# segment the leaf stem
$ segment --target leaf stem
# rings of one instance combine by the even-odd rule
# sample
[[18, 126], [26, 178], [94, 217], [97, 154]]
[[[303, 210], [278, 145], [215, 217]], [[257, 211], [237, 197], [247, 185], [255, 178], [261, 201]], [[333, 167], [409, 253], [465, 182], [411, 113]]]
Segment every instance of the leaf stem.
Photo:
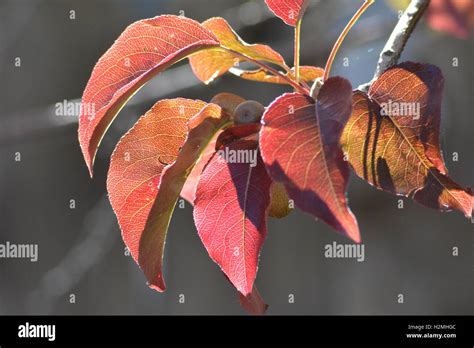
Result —
[[354, 15], [348, 23], [338, 38], [332, 49], [332, 50], [328, 59], [326, 65], [324, 72], [323, 81], [325, 81], [328, 79], [331, 68], [336, 55], [345, 38], [352, 27], [356, 24], [358, 20], [367, 9], [371, 5], [374, 3], [374, 0], [365, 0], [361, 7], [359, 9]]
[[253, 59], [238, 52], [227, 48], [222, 48], [226, 51], [232, 54], [236, 57], [250, 62], [255, 64], [259, 66], [266, 71], [285, 80], [290, 85], [298, 92], [308, 96], [309, 91], [304, 88], [286, 75], [273, 68], [266, 64], [257, 60]]
[[294, 74], [296, 83], [299, 84], [300, 68], [300, 40], [301, 30], [302, 18], [301, 16], [297, 22], [295, 29], [295, 33], [294, 54]]

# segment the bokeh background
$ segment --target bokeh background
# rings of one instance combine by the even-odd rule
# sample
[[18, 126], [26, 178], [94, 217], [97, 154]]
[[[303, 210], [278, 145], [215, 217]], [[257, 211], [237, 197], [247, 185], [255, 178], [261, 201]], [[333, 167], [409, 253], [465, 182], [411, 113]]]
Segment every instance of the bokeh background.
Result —
[[[228, 75], [209, 86], [201, 85], [185, 62], [160, 75], [138, 93], [112, 126], [99, 152], [94, 180], [89, 178], [77, 141], [77, 116], [55, 116], [55, 103], [80, 98], [94, 64], [126, 26], [137, 20], [161, 14], [183, 14], [200, 21], [213, 16], [225, 17], [247, 42], [264, 42], [279, 50], [288, 62], [292, 61], [292, 30], [268, 12], [262, 1], [228, 0], [0, 0], [0, 242], [39, 244], [39, 260], [35, 264], [27, 260], [0, 259], [0, 314], [243, 314], [235, 291], [206, 253], [193, 225], [191, 208], [176, 209], [169, 231], [165, 259], [165, 273], [168, 289], [163, 295], [149, 289], [139, 268], [125, 252], [118, 225], [106, 197], [105, 182], [109, 155], [120, 136], [159, 98], [179, 96], [209, 100], [218, 92], [230, 91], [267, 104], [288, 88], [243, 81]], [[256, 284], [269, 306], [269, 314], [474, 314], [474, 234], [473, 225], [459, 213], [438, 213], [404, 198], [404, 209], [398, 209], [399, 198], [374, 189], [353, 175], [349, 192], [350, 204], [359, 221], [365, 246], [365, 261], [324, 258], [324, 246], [331, 242], [350, 243], [324, 224], [295, 210], [287, 219], [269, 221], [269, 233], [262, 253]], [[450, 173], [457, 182], [467, 186], [474, 184], [474, 116], [471, 105], [474, 92], [474, 39], [462, 40], [433, 31], [421, 22], [404, 51], [402, 59], [436, 64], [443, 70], [446, 80], [443, 104], [442, 146]], [[345, 76], [356, 86], [372, 77], [380, 50], [397, 21], [397, 12], [384, 1], [379, 0], [367, 12], [347, 38], [335, 62], [332, 73]], [[334, 41], [362, 1], [351, 0], [313, 0], [305, 17], [302, 32], [302, 64], [323, 66]], [[459, 58], [459, 67], [452, 67], [453, 56]], [[452, 161], [452, 152], [458, 152], [459, 162]], [[21, 67], [15, 67], [15, 57], [21, 57]], [[459, 247], [459, 256], [452, 256], [453, 247]], [[399, 293], [404, 295], [404, 304], [397, 303]], [[22, 161], [15, 162], [16, 152], [21, 152]], [[70, 209], [70, 199], [75, 199], [76, 209]], [[185, 294], [185, 303], [179, 303], [179, 294]], [[289, 294], [294, 294], [295, 303], [288, 303]], [[75, 20], [70, 19], [70, 10], [75, 10]], [[75, 295], [75, 303], [70, 303], [71, 294]], [[342, 65], [346, 56], [350, 66]]]

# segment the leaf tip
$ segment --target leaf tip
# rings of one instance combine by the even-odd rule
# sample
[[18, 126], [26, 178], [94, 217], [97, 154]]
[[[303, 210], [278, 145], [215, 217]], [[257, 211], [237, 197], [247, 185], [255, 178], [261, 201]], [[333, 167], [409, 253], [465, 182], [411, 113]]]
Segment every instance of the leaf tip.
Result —
[[151, 289], [161, 293], [165, 291], [166, 290], [166, 286], [162, 279], [160, 279], [156, 284], [150, 283], [148, 283], [148, 285]]
[[165, 291], [166, 289], [166, 284], [165, 284], [163, 276], [161, 272], [161, 266], [159, 272], [151, 274], [145, 271], [147, 270], [143, 267], [145, 266], [144, 264], [140, 264], [140, 266], [145, 273], [145, 275], [147, 278], [147, 284], [149, 288], [156, 291], [161, 293]]
[[80, 140], [80, 144], [81, 150], [90, 178], [93, 178], [93, 171], [94, 157], [92, 157], [85, 144]]
[[472, 214], [474, 210], [474, 196], [471, 188], [467, 186], [466, 191], [467, 193], [470, 197], [471, 198], [470, 205], [466, 210], [465, 215], [469, 220], [472, 220]]
[[360, 244], [361, 242], [361, 236], [359, 232], [358, 230], [356, 234], [350, 236], [350, 237], [355, 243]]
[[93, 162], [86, 159], [85, 162], [86, 160], [86, 165], [90, 178], [92, 179], [94, 174], [93, 169]]
[[351, 239], [356, 243], [359, 244], [362, 242], [362, 238], [360, 234], [359, 224], [354, 214], [350, 211], [348, 206], [348, 208], [350, 217], [351, 217], [351, 222], [349, 227], [347, 228], [346, 232], [347, 236]]
[[349, 210], [348, 212], [350, 215], [350, 220], [347, 226], [343, 226], [341, 232], [353, 241], [358, 244], [362, 243], [361, 242], [361, 236], [359, 228], [358, 223], [353, 213]]

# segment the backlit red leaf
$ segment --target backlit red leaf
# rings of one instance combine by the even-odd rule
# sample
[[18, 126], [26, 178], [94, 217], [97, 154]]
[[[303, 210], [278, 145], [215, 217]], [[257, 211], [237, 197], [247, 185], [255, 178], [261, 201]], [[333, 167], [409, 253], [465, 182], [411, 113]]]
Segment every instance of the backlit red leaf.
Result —
[[[192, 206], [194, 203], [194, 198], [197, 185], [201, 174], [206, 164], [215, 152], [217, 136], [218, 137], [217, 133], [203, 152], [202, 152], [200, 157], [188, 177], [184, 185], [181, 193], [181, 197], [187, 200]], [[246, 100], [241, 97], [231, 93], [218, 93], [210, 102], [220, 106], [227, 114], [232, 115], [238, 105]]]
[[[253, 81], [270, 83], [277, 84], [286, 84], [289, 82], [279, 76], [272, 75], [266, 72], [265, 70], [261, 69], [250, 71], [243, 70], [236, 68], [232, 68], [230, 72], [244, 79]], [[319, 78], [323, 76], [324, 70], [320, 68], [311, 66], [301, 66], [299, 70], [300, 74], [299, 79], [305, 82], [310, 83]], [[292, 68], [292, 74], [288, 77], [294, 79], [294, 73]], [[283, 74], [288, 76], [287, 72]]]
[[268, 171], [273, 180], [284, 184], [289, 196], [301, 210], [320, 218], [338, 231], [359, 242], [360, 238], [357, 222], [347, 205], [346, 192], [349, 175], [349, 167], [347, 162], [343, 160], [343, 154], [339, 144], [339, 137], [345, 124], [351, 113], [351, 99], [352, 91], [349, 81], [335, 77], [327, 80], [319, 92], [317, 103], [310, 97], [295, 93], [285, 94], [277, 99], [267, 108], [262, 121], [263, 125], [260, 135], [260, 149]]
[[212, 140], [208, 144], [193, 168], [186, 181], [182, 189], [180, 196], [188, 202], [189, 204], [194, 205], [195, 193], [197, 185], [199, 181], [200, 176], [205, 166], [208, 162], [215, 152], [216, 141], [219, 134], [216, 134]]
[[[219, 106], [198, 101], [179, 98], [172, 100], [163, 100], [156, 103], [152, 109], [139, 119], [133, 128], [121, 139], [112, 155], [107, 184], [110, 201], [120, 224], [123, 239], [135, 261], [139, 263], [151, 287], [162, 292], [165, 288], [162, 273], [162, 260], [166, 234], [175, 205], [187, 177], [201, 153], [206, 147], [218, 130], [224, 126], [230, 118]], [[189, 123], [195, 125], [189, 130]]]
[[[235, 125], [228, 128], [219, 134], [216, 144], [216, 148], [219, 148], [225, 145], [233, 142], [239, 139], [253, 140], [258, 141], [258, 134], [261, 128], [261, 124], [250, 123], [250, 124]], [[272, 182], [270, 190], [270, 202], [269, 216], [277, 218], [281, 218], [287, 216], [291, 211], [289, 202], [289, 198], [283, 185], [276, 182]]]
[[[267, 174], [260, 156], [256, 157], [257, 161], [253, 164], [241, 157], [239, 163], [232, 163], [231, 157], [226, 157], [217, 152], [211, 159], [201, 175], [196, 194], [194, 213], [194, 219], [200, 237], [210, 256], [219, 266], [239, 292], [246, 296], [252, 292], [254, 280], [257, 272], [259, 254], [267, 232], [266, 221], [270, 198], [269, 193], [271, 181]], [[249, 155], [251, 153], [257, 154], [258, 148], [255, 141], [238, 140], [221, 148], [224, 153], [236, 155], [238, 153]]]
[[291, 26], [296, 26], [297, 22], [302, 16], [308, 4], [309, 0], [265, 0], [266, 4], [275, 15], [283, 20], [287, 24]]
[[195, 75], [202, 81], [207, 84], [211, 82], [245, 59], [237, 56], [229, 52], [229, 50], [237, 52], [252, 60], [263, 61], [282, 66], [286, 66], [284, 60], [280, 54], [276, 52], [269, 46], [257, 44], [247, 44], [235, 33], [225, 19], [217, 17], [205, 21], [202, 25], [210, 31], [217, 37], [221, 44], [221, 48], [197, 53], [190, 57], [190, 62]]
[[[85, 160], [91, 174], [94, 160], [100, 142], [107, 129], [121, 108], [136, 91], [154, 76], [178, 61], [197, 51], [220, 45], [218, 41], [214, 35], [195, 21], [183, 17], [173, 16], [160, 16], [153, 18], [139, 21], [129, 26], [97, 63], [88, 82], [82, 98], [83, 106], [79, 121], [79, 140]], [[90, 109], [95, 110], [93, 114], [88, 113]]]
[[368, 94], [355, 92], [353, 98], [353, 111], [341, 138], [341, 143], [356, 174], [376, 187], [395, 194], [411, 197], [423, 205], [444, 211], [454, 209], [460, 210], [467, 217], [472, 216], [473, 198], [470, 192], [462, 188], [448, 177], [440, 149], [439, 140], [443, 78], [440, 70], [432, 65], [407, 62], [387, 70], [370, 88]]

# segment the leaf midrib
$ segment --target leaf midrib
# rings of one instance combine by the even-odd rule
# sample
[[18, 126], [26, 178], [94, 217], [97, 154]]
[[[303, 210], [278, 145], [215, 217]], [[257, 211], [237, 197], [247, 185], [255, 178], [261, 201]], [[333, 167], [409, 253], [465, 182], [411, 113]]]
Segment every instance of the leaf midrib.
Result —
[[[402, 136], [404, 140], [410, 147], [410, 148], [416, 155], [427, 171], [439, 184], [450, 196], [462, 206], [462, 202], [459, 201], [451, 192], [438, 178], [433, 172], [424, 159], [423, 159], [413, 145], [406, 136], [403, 132], [402, 130], [392, 117], [392, 116], [388, 115], [388, 117], [398, 131]], [[419, 139], [418, 135], [416, 139]], [[376, 103], [379, 105], [378, 101]]]
[[247, 214], [246, 215], [247, 207], [248, 193], [250, 185], [250, 180], [252, 173], [253, 168], [252, 168], [249, 163], [249, 170], [246, 182], [244, 199], [244, 203], [242, 221], [242, 250], [243, 263], [245, 282], [246, 288], [248, 287], [248, 283], [246, 266], [245, 247], [245, 234], [246, 229], [245, 226]]
[[320, 117], [318, 111], [317, 104], [315, 104], [315, 112], [317, 123], [317, 127], [319, 135], [320, 136], [318, 136], [324, 165], [326, 176], [330, 184], [332, 195], [335, 201], [341, 216], [344, 216], [344, 212], [341, 207], [337, 198], [336, 192], [335, 192], [332, 180], [331, 179], [327, 165], [327, 161], [324, 149], [324, 145], [322, 141]]

